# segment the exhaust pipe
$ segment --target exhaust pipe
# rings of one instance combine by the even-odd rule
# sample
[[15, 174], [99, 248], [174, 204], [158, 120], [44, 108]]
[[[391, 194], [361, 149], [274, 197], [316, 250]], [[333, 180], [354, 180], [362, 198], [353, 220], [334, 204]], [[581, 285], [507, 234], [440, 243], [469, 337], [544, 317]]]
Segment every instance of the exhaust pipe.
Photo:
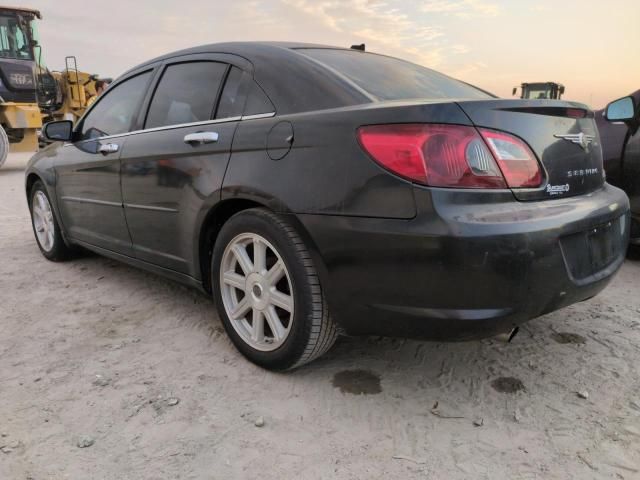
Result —
[[516, 326], [511, 330], [507, 332], [498, 335], [493, 338], [497, 340], [504, 343], [510, 343], [512, 339], [516, 336], [520, 328]]

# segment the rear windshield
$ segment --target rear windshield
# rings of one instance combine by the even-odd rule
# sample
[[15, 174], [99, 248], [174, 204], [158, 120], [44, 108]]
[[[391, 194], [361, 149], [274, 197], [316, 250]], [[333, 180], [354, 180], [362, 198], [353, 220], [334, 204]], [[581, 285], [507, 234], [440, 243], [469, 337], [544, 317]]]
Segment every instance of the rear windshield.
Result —
[[490, 94], [484, 92], [472, 86], [427, 68], [391, 57], [351, 50], [329, 49], [298, 49], [298, 51], [322, 63], [346, 77], [362, 89], [379, 100], [397, 100], [422, 98], [429, 99], [483, 99], [492, 98]]

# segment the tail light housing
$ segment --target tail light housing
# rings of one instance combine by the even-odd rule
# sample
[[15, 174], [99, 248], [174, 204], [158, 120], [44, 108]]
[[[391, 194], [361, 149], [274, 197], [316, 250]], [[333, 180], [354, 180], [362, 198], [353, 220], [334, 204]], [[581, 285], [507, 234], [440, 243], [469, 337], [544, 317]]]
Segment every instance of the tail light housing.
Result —
[[486, 129], [479, 129], [480, 133], [483, 137], [491, 150], [510, 188], [534, 188], [541, 185], [543, 178], [540, 166], [535, 156], [529, 147], [522, 141], [516, 137], [503, 132]]
[[476, 188], [522, 188], [539, 186], [542, 181], [542, 174], [537, 159], [526, 144], [517, 138], [504, 133], [483, 129], [479, 131], [470, 126], [438, 124], [393, 124], [360, 127], [357, 132], [358, 140], [366, 152], [378, 163], [395, 174], [420, 184], [439, 187]]

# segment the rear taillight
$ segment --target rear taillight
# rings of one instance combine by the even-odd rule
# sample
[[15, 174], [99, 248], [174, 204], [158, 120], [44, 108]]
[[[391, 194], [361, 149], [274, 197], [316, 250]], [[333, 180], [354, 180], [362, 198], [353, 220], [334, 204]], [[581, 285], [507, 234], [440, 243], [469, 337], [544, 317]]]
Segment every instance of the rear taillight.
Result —
[[503, 132], [485, 129], [480, 129], [479, 131], [489, 146], [510, 188], [534, 188], [541, 185], [543, 178], [539, 163], [530, 148], [521, 140], [513, 136]]
[[[528, 153], [531, 152], [526, 145], [514, 137], [506, 135], [502, 138], [494, 138], [500, 156], [488, 148], [487, 143], [494, 148], [486, 135], [486, 143], [474, 127], [455, 125], [425, 124], [366, 125], [358, 129], [358, 138], [361, 145], [377, 163], [396, 174], [421, 184], [439, 187], [480, 188], [502, 188], [531, 185], [518, 185], [525, 175], [522, 164], [516, 164], [514, 158], [520, 158], [522, 154], [518, 154], [513, 158], [505, 152], [511, 151], [517, 152], [519, 148]], [[527, 158], [532, 158], [541, 180], [542, 176], [535, 155]], [[500, 132], [486, 130], [487, 135]]]

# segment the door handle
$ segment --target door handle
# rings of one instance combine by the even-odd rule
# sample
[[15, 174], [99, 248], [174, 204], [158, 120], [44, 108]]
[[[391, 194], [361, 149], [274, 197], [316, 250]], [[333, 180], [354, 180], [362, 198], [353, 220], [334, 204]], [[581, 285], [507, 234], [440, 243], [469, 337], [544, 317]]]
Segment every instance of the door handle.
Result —
[[117, 153], [119, 149], [119, 145], [117, 144], [112, 143], [108, 143], [106, 144], [101, 144], [98, 150], [104, 155], [107, 155], [111, 153]]
[[219, 136], [217, 132], [197, 132], [185, 135], [184, 142], [192, 146], [214, 143], [218, 141]]

